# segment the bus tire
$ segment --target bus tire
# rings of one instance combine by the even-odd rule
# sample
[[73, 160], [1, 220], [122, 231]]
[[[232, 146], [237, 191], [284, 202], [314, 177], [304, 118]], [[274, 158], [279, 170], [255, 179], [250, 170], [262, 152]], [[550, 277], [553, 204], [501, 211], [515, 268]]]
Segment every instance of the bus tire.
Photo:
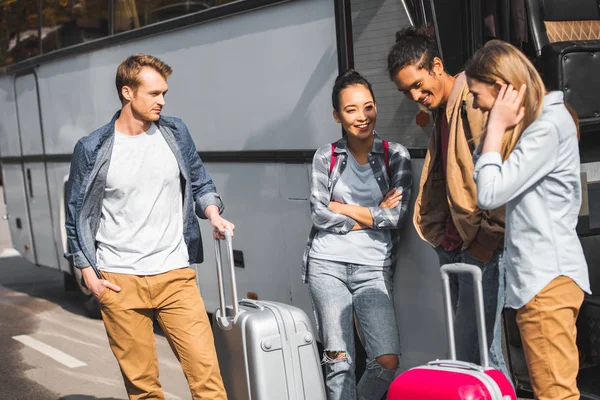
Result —
[[101, 314], [99, 305], [96, 298], [92, 295], [91, 295], [86, 299], [84, 300], [83, 305], [87, 316], [94, 319], [101, 319]]
[[64, 281], [64, 290], [68, 292], [77, 291], [79, 290], [73, 274], [64, 272], [63, 275]]

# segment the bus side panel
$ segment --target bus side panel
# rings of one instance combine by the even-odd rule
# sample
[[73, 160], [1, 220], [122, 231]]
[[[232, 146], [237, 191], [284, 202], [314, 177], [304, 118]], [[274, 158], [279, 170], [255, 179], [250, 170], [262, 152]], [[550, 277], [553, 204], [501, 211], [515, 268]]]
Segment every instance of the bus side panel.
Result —
[[[120, 106], [114, 86], [114, 74], [119, 63], [130, 54], [144, 52], [158, 56], [170, 64], [175, 72], [169, 80], [169, 93], [164, 114], [181, 117], [188, 126], [199, 151], [294, 150], [313, 149], [340, 137], [340, 129], [331, 116], [330, 88], [337, 73], [337, 53], [333, 2], [306, 0], [280, 4], [159, 35], [49, 63], [40, 67], [38, 77], [47, 154], [70, 154], [77, 139], [106, 123]], [[240, 293], [255, 292], [262, 298], [291, 302], [290, 280], [300, 282], [300, 260], [310, 224], [307, 203], [298, 205], [280, 193], [282, 164], [276, 162], [254, 163], [209, 163], [208, 169], [226, 203], [225, 216], [237, 225], [235, 243], [243, 250], [247, 268], [238, 270]], [[210, 309], [217, 306], [211, 227], [202, 220], [206, 262], [199, 267], [200, 286]], [[61, 177], [59, 173], [52, 172], [49, 167], [48, 172], [53, 206]], [[284, 230], [291, 226], [303, 233], [299, 243], [286, 242]], [[64, 88], [79, 87], [75, 94]], [[306, 175], [302, 188], [309, 189]], [[61, 212], [53, 209], [53, 217]]]
[[[31, 236], [26, 197], [22, 163], [14, 160], [9, 162], [4, 161], [2, 166], [4, 178], [4, 190], [6, 201], [6, 208], [13, 247], [31, 262], [36, 261]], [[14, 78], [10, 76], [2, 76], [0, 80], [0, 156], [5, 157], [21, 157], [21, 148], [17, 118], [14, 84]]]
[[[309, 200], [310, 192], [310, 185], [309, 181], [311, 170], [311, 164], [281, 164], [279, 179], [283, 210], [282, 221], [284, 229], [283, 238], [287, 256], [287, 262], [290, 273], [289, 281], [292, 299], [294, 304], [306, 311], [313, 320], [314, 326], [314, 315], [308, 291], [308, 285], [303, 283], [301, 279], [301, 261], [309, 233], [312, 225]], [[289, 224], [288, 221], [295, 221]]]
[[41, 123], [39, 116], [39, 109], [37, 81], [33, 73], [17, 77], [15, 84], [15, 90], [17, 99], [17, 112], [23, 155], [38, 157], [36, 160], [29, 161], [24, 164], [25, 181], [27, 200], [30, 215], [31, 232], [34, 240], [36, 264], [54, 268], [58, 268], [58, 259], [54, 242], [54, 237], [52, 228], [51, 205], [48, 193], [48, 188], [45, 165], [43, 161], [44, 150]]
[[[285, 204], [280, 199], [278, 175], [279, 165], [258, 163], [249, 164], [209, 163], [206, 167], [223, 199], [225, 206], [224, 217], [234, 223], [236, 227], [233, 241], [234, 249], [243, 252], [244, 268], [236, 268], [238, 293], [241, 298], [246, 297], [248, 292], [254, 292], [262, 299], [290, 303], [289, 277], [290, 271], [294, 272], [300, 280], [300, 272], [299, 268], [301, 253], [290, 251], [282, 240], [286, 224], [297, 223], [287, 218], [284, 208]], [[204, 250], [205, 262], [197, 266], [199, 286], [209, 312], [214, 311], [218, 306], [218, 296], [212, 234], [212, 228], [207, 221], [200, 221]], [[226, 287], [227, 303], [231, 304], [230, 290]], [[298, 244], [294, 243], [293, 249], [299, 249]]]
[[71, 273], [71, 269], [68, 261], [62, 255], [67, 251], [66, 238], [66, 232], [64, 227], [65, 219], [65, 207], [64, 209], [66, 181], [68, 177], [70, 165], [67, 163], [53, 163], [46, 163], [46, 169], [48, 177], [49, 191], [52, 207], [53, 233], [53, 238], [55, 247], [58, 254], [58, 266], [61, 271]]
[[6, 199], [6, 211], [9, 217], [8, 219], [11, 235], [13, 247], [25, 258], [30, 262], [35, 263], [34, 247], [30, 230], [30, 224], [25, 189], [25, 183], [23, 177], [23, 168], [21, 163], [6, 163], [2, 165], [4, 177], [4, 191]]
[[425, 363], [432, 360], [447, 358], [447, 343], [443, 308], [442, 285], [437, 254], [431, 246], [420, 238], [413, 224], [414, 205], [418, 192], [424, 159], [412, 159], [413, 179], [412, 197], [402, 236], [402, 240], [399, 252], [399, 258], [394, 277], [394, 293], [397, 319], [403, 356], [400, 365], [402, 371]]
[[[330, 91], [338, 71], [336, 37], [333, 1], [305, 0], [281, 3], [244, 13], [72, 57], [52, 61], [40, 68], [38, 73], [46, 147], [48, 154], [70, 154], [76, 141], [82, 136], [107, 123], [120, 105], [114, 85], [115, 71], [120, 62], [133, 53], [148, 53], [159, 57], [173, 67], [174, 73], [169, 79], [169, 89], [163, 114], [180, 117], [186, 122], [200, 151], [225, 151], [295, 149], [313, 149], [340, 136], [340, 129], [331, 116]], [[66, 89], [77, 86], [77, 94]]]

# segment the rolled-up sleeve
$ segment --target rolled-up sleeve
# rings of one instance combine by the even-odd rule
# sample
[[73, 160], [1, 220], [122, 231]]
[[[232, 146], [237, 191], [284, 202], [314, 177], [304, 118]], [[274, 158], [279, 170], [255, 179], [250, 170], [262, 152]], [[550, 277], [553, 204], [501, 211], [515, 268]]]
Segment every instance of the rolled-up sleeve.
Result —
[[342, 234], [346, 234], [352, 230], [356, 223], [355, 219], [333, 212], [328, 206], [330, 201], [329, 186], [329, 152], [321, 148], [315, 154], [313, 158], [311, 177], [311, 191], [310, 196], [311, 218], [316, 229], [333, 233]]
[[[224, 209], [224, 205], [221, 198], [219, 194], [213, 192], [209, 192], [201, 196], [197, 201], [200, 205], [200, 209], [201, 209], [203, 214], [207, 207], [211, 205], [215, 205], [219, 210], [220, 215]], [[204, 216], [200, 215], [198, 216], [202, 218], [207, 218]]]
[[196, 205], [195, 210], [198, 217], [202, 219], [206, 219], [205, 211], [208, 206], [215, 205], [219, 210], [220, 215], [224, 210], [224, 205], [220, 196], [212, 179], [208, 173], [198, 153], [194, 142], [185, 124], [179, 120], [180, 126], [179, 127], [185, 138], [185, 146], [181, 150], [188, 161], [193, 198]]
[[524, 131], [507, 160], [503, 162], [501, 156], [498, 152], [488, 152], [481, 155], [475, 164], [474, 177], [477, 187], [478, 208], [489, 210], [500, 207], [521, 194], [532, 186], [555, 168], [558, 157], [559, 136], [556, 128], [552, 123], [545, 121], [536, 121]]

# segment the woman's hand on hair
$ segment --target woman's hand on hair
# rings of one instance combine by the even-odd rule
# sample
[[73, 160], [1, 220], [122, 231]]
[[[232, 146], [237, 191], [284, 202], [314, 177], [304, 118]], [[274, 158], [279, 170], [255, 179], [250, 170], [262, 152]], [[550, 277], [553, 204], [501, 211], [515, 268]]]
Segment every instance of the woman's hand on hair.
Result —
[[488, 123], [488, 132], [493, 129], [494, 133], [504, 132], [509, 129], [517, 125], [523, 118], [525, 114], [525, 109], [522, 105], [527, 85], [523, 84], [518, 91], [512, 85], [508, 85], [502, 82], [496, 82], [501, 86], [495, 101], [490, 112]]

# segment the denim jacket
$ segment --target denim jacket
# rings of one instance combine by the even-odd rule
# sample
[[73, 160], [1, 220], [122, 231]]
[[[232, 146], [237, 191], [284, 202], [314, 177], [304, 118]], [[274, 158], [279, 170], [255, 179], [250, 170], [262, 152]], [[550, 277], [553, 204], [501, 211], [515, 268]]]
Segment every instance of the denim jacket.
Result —
[[[99, 277], [96, 262], [96, 235], [99, 227], [107, 175], [110, 163], [114, 141], [115, 121], [120, 116], [120, 111], [114, 115], [111, 122], [79, 140], [74, 148], [66, 193], [66, 219], [65, 223], [69, 252], [64, 255], [74, 266], [81, 269], [91, 265]], [[201, 263], [204, 258], [199, 225], [195, 215], [206, 220], [204, 210], [210, 205], [218, 206], [220, 214], [224, 208], [220, 197], [197, 152], [195, 145], [187, 128], [183, 121], [177, 118], [161, 116], [156, 123], [161, 133], [174, 154], [179, 166], [183, 200], [183, 232], [188, 251], [190, 263]]]
[[[302, 263], [302, 279], [304, 283], [308, 283], [308, 273], [309, 255], [315, 235], [320, 230], [344, 235], [351, 231], [356, 221], [350, 217], [331, 211], [328, 207], [335, 186], [346, 167], [347, 151], [347, 139], [345, 136], [337, 141], [335, 151], [338, 157], [331, 173], [329, 171], [332, 154], [331, 144], [324, 145], [316, 151], [313, 160], [311, 174], [311, 191], [310, 198], [311, 216], [313, 224], [303, 256]], [[371, 229], [391, 229], [392, 251], [392, 268], [396, 266], [398, 248], [400, 243], [400, 229], [405, 219], [411, 197], [412, 181], [412, 171], [410, 155], [405, 147], [397, 143], [389, 142], [389, 164], [391, 176], [387, 174], [383, 153], [383, 140], [374, 132], [375, 138], [372, 149], [368, 156], [368, 160], [381, 191], [384, 197], [393, 186], [402, 192], [402, 199], [397, 207], [390, 209], [379, 207], [369, 207], [374, 222]]]

